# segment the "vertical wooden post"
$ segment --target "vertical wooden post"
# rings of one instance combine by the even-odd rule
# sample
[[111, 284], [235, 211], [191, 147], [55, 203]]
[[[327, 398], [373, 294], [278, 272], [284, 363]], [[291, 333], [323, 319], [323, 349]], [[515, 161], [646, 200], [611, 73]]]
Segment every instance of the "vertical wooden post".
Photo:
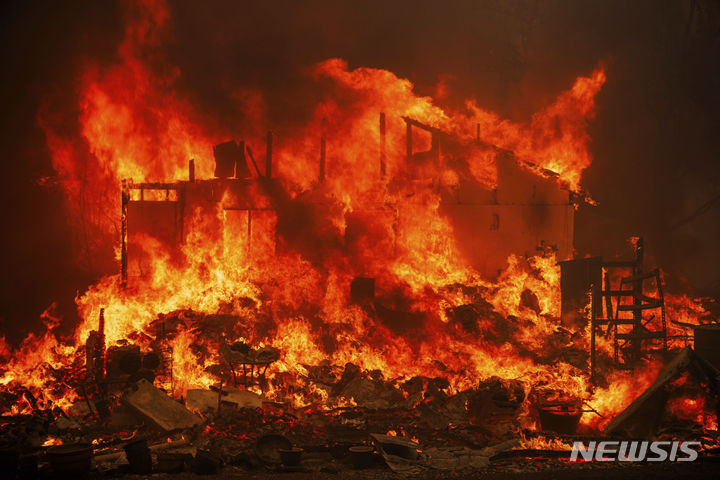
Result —
[[236, 178], [247, 178], [251, 174], [247, 164], [245, 153], [245, 144], [244, 140], [237, 142], [239, 155], [236, 161]]
[[195, 160], [191, 159], [189, 162], [188, 177], [190, 183], [191, 181], [191, 183], [195, 181]]
[[438, 168], [440, 167], [440, 142], [439, 137], [437, 133], [432, 133], [431, 140], [431, 150], [432, 150], [435, 162], [435, 167]]
[[476, 126], [476, 141], [478, 144], [478, 146], [481, 142], [481, 131], [479, 122]]
[[123, 180], [121, 184], [121, 203], [122, 207], [121, 214], [121, 285], [123, 288], [127, 286], [128, 273], [127, 244], [127, 220], [129, 197], [129, 191], [126, 180]]
[[[612, 296], [608, 293], [611, 291], [611, 284], [609, 272], [603, 269], [603, 280], [604, 284], [603, 289], [603, 296], [605, 304], [605, 313], [604, 317], [608, 322], [608, 334], [611, 328], [614, 339], [617, 335], [617, 324], [614, 317]], [[616, 363], [619, 361], [618, 341], [614, 341], [614, 350], [613, 357]], [[618, 297], [618, 303], [621, 297]]]
[[386, 119], [385, 112], [381, 112], [379, 118], [380, 142], [380, 169], [381, 177], [385, 179], [386, 173]]
[[184, 231], [185, 209], [185, 203], [187, 187], [186, 185], [182, 185], [180, 189], [177, 190], [178, 196], [178, 203], [176, 226], [177, 224], [178, 239], [177, 237], [178, 244], [184, 244]]
[[[633, 338], [630, 343], [631, 348], [632, 360], [634, 362], [640, 359], [642, 347], [642, 341], [639, 337], [642, 332], [642, 311], [640, 308], [642, 301], [643, 279], [637, 279], [633, 283], [633, 315]], [[632, 275], [637, 278], [639, 277], [643, 270], [644, 252], [644, 245], [643, 238], [639, 237], [635, 245], [635, 264], [632, 270]]]
[[272, 178], [272, 148], [273, 136], [272, 131], [268, 131], [267, 135], [266, 164], [266, 168], [265, 175], [268, 179]]
[[[604, 318], [609, 320], [613, 320], [613, 312], [612, 295], [605, 295], [604, 298], [605, 302], [605, 306], [606, 312]], [[604, 292], [608, 292], [611, 290], [611, 286], [609, 273], [606, 270], [603, 275], [604, 279]]]

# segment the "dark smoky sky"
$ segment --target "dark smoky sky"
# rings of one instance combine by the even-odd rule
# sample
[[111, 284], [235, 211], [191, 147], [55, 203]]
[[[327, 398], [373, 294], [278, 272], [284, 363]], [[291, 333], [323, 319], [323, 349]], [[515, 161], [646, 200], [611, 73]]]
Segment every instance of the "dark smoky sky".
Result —
[[[466, 96], [508, 118], [521, 122], [550, 102], [579, 75], [588, 74], [602, 61], [609, 79], [597, 98], [597, 116], [589, 127], [594, 164], [585, 172], [583, 183], [601, 206], [580, 208], [576, 217], [576, 247], [579, 252], [611, 257], [630, 253], [626, 239], [632, 235], [645, 236], [649, 261], [667, 270], [670, 288], [720, 297], [720, 161], [720, 9], [711, 0], [694, 0], [700, 8], [689, 21], [692, 0], [515, 1], [487, 0], [429, 1], [182, 1], [171, 1], [168, 40], [162, 53], [181, 70], [177, 94], [220, 123], [241, 125], [249, 121], [233, 100], [243, 88], [265, 91], [269, 122], [279, 124], [301, 123], [319, 93], [302, 72], [313, 63], [332, 57], [344, 57], [352, 68], [360, 66], [384, 68], [413, 81], [419, 94], [433, 94], [438, 81], [446, 83], [449, 94], [441, 103], [457, 107]], [[37, 112], [48, 95], [66, 99], [69, 113], [76, 107], [77, 75], [86, 63], [113, 63], [118, 42], [122, 39], [124, 4], [110, 2], [4, 1], [0, 30], [2, 38], [2, 128], [0, 132], [2, 203], [0, 330], [16, 341], [37, 324], [39, 313], [56, 300], [60, 314], [73, 318], [73, 297], [101, 272], [84, 272], [73, 263], [71, 238], [58, 189], [41, 185], [39, 179], [53, 174], [43, 135], [36, 122]]]

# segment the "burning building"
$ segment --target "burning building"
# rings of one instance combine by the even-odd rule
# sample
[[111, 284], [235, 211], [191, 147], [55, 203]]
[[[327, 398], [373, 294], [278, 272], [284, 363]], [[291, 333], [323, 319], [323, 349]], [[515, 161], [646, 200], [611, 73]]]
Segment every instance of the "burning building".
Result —
[[[462, 254], [472, 267], [485, 278], [494, 278], [503, 270], [508, 255], [529, 256], [552, 250], [562, 259], [573, 255], [573, 219], [576, 203], [584, 200], [558, 181], [556, 173], [515, 157], [512, 152], [482, 143], [478, 129], [478, 140], [464, 146], [459, 139], [443, 131], [404, 116], [406, 127], [406, 146], [405, 165], [410, 176], [386, 180], [386, 117], [383, 111], [379, 116], [378, 130], [380, 139], [375, 186], [381, 187], [383, 182], [412, 183], [418, 193], [433, 190], [439, 192], [440, 208], [449, 221]], [[130, 178], [123, 186], [122, 278], [126, 283], [128, 276], [141, 276], [146, 270], [139, 239], [148, 236], [174, 249], [185, 242], [186, 229], [196, 208], [206, 206], [213, 212], [221, 207], [224, 223], [217, 227], [222, 230], [223, 242], [251, 253], [257, 249], [266, 254], [275, 253], [277, 210], [282, 208], [271, 192], [283, 188], [272, 176], [272, 133], [268, 132], [264, 168], [260, 170], [250, 148], [243, 142], [228, 141], [213, 148], [215, 164], [214, 179], [195, 180], [195, 159], [188, 160], [188, 180], [172, 183], [133, 183]], [[351, 251], [368, 233], [367, 217], [394, 227], [386, 243], [395, 251], [400, 225], [407, 223], [412, 213], [410, 200], [374, 201], [354, 216], [344, 233], [342, 243]], [[491, 187], [469, 175], [467, 159], [481, 148], [496, 156], [497, 183]], [[303, 195], [310, 199], [322, 198], [327, 166], [326, 138], [322, 137], [318, 141], [317, 183]], [[413, 128], [430, 137], [430, 150], [413, 152]], [[457, 183], [443, 184], [442, 171], [457, 164], [465, 175], [458, 176]], [[267, 245], [254, 243], [269, 241], [273, 244], [268, 250]], [[326, 208], [331, 209], [333, 204], [325, 199]]]
[[304, 67], [310, 92], [302, 121], [271, 121], [265, 110], [265, 92], [246, 89], [236, 93], [246, 121], [237, 128], [205, 115], [180, 93], [177, 70], [159, 53], [172, 10], [165, 2], [133, 2], [114, 64], [82, 70], [70, 130], [44, 109], [39, 115], [73, 232], [75, 260], [104, 258], [109, 267], [76, 296], [78, 323], [64, 336], [57, 333], [61, 321], [51, 308], [42, 315], [46, 329], [15, 347], [0, 342], [2, 441], [23, 445], [8, 461], [48, 461], [56, 471], [88, 469], [94, 451], [96, 468], [120, 474], [190, 469], [201, 473], [262, 468], [280, 472], [327, 471], [371, 467], [380, 459], [395, 472], [492, 468], [491, 464], [529, 457], [566, 458], [575, 437], [677, 439], [688, 431], [705, 456], [717, 449], [718, 363], [712, 339], [717, 331], [704, 302], [667, 290], [662, 269], [645, 256], [644, 239], [635, 236], [623, 258], [578, 255], [574, 246], [576, 214], [597, 204], [582, 185], [583, 173], [592, 163], [588, 127], [596, 115], [597, 97], [610, 77], [602, 63], [566, 80], [564, 89], [523, 122], [510, 121], [468, 99], [457, 107], [418, 93], [411, 82], [383, 68], [352, 67], [335, 57]]

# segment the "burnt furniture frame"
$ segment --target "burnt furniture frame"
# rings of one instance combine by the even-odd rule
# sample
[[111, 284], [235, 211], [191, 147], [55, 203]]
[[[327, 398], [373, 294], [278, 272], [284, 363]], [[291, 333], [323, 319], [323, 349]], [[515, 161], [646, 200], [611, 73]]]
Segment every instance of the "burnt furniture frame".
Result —
[[[603, 274], [602, 285], [593, 284], [591, 288], [591, 342], [590, 363], [591, 377], [595, 375], [596, 359], [596, 338], [601, 327], [607, 327], [602, 334], [606, 336], [612, 334], [614, 350], [613, 354], [616, 365], [629, 368], [647, 352], [646, 348], [649, 342], [660, 341], [662, 351], [667, 351], [667, 325], [661, 274], [658, 268], [648, 271], [643, 271], [644, 249], [643, 238], [638, 238], [635, 244], [635, 259], [630, 261], [612, 261], [602, 262]], [[618, 288], [613, 289], [611, 285], [611, 269], [631, 269], [631, 276], [621, 277]], [[657, 296], [652, 298], [644, 293], [644, 283], [649, 280], [654, 280]], [[659, 330], [651, 330], [647, 327], [659, 314], [660, 322]], [[647, 318], [642, 314], [652, 310], [659, 312]], [[629, 317], [622, 313], [631, 313]], [[632, 299], [630, 303], [623, 300]]]

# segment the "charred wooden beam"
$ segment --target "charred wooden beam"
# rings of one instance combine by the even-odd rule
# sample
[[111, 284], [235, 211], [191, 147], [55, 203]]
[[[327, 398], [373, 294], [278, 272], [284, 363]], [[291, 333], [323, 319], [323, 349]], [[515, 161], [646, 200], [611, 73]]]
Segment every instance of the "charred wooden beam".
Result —
[[432, 157], [435, 163], [435, 166], [438, 167], [440, 166], [440, 139], [438, 133], [433, 133], [431, 139], [431, 147], [430, 152], [432, 152]]
[[176, 220], [178, 236], [178, 243], [183, 245], [185, 238], [184, 233], [186, 228], [184, 227], [185, 217], [186, 185], [182, 188], [178, 190], [178, 207]]
[[403, 116], [402, 118], [407, 124], [421, 129], [426, 131], [430, 133], [434, 133], [447, 136], [451, 136], [450, 134], [442, 130], [419, 121], [407, 116]]
[[121, 187], [121, 197], [122, 195], [121, 203], [122, 207], [121, 214], [121, 284], [124, 288], [127, 284], [128, 270], [127, 234], [128, 236], [127, 227], [128, 220], [127, 218], [129, 198], [129, 191], [127, 186], [127, 182], [123, 179]]
[[[632, 332], [634, 337], [640, 337], [642, 333], [642, 314], [643, 306], [641, 298], [643, 287], [643, 281], [642, 277], [643, 271], [644, 249], [644, 243], [642, 237], [639, 237], [635, 245], [635, 265], [632, 271], [632, 288], [633, 294], [632, 312], [634, 323]], [[630, 338], [630, 348], [631, 360], [634, 362], [640, 359], [642, 347], [642, 341], [638, 338]]]
[[246, 145], [246, 147], [247, 153], [251, 161], [254, 168], [257, 173], [258, 177], [262, 177], [263, 176], [259, 169], [257, 164], [254, 158], [250, 145]]

